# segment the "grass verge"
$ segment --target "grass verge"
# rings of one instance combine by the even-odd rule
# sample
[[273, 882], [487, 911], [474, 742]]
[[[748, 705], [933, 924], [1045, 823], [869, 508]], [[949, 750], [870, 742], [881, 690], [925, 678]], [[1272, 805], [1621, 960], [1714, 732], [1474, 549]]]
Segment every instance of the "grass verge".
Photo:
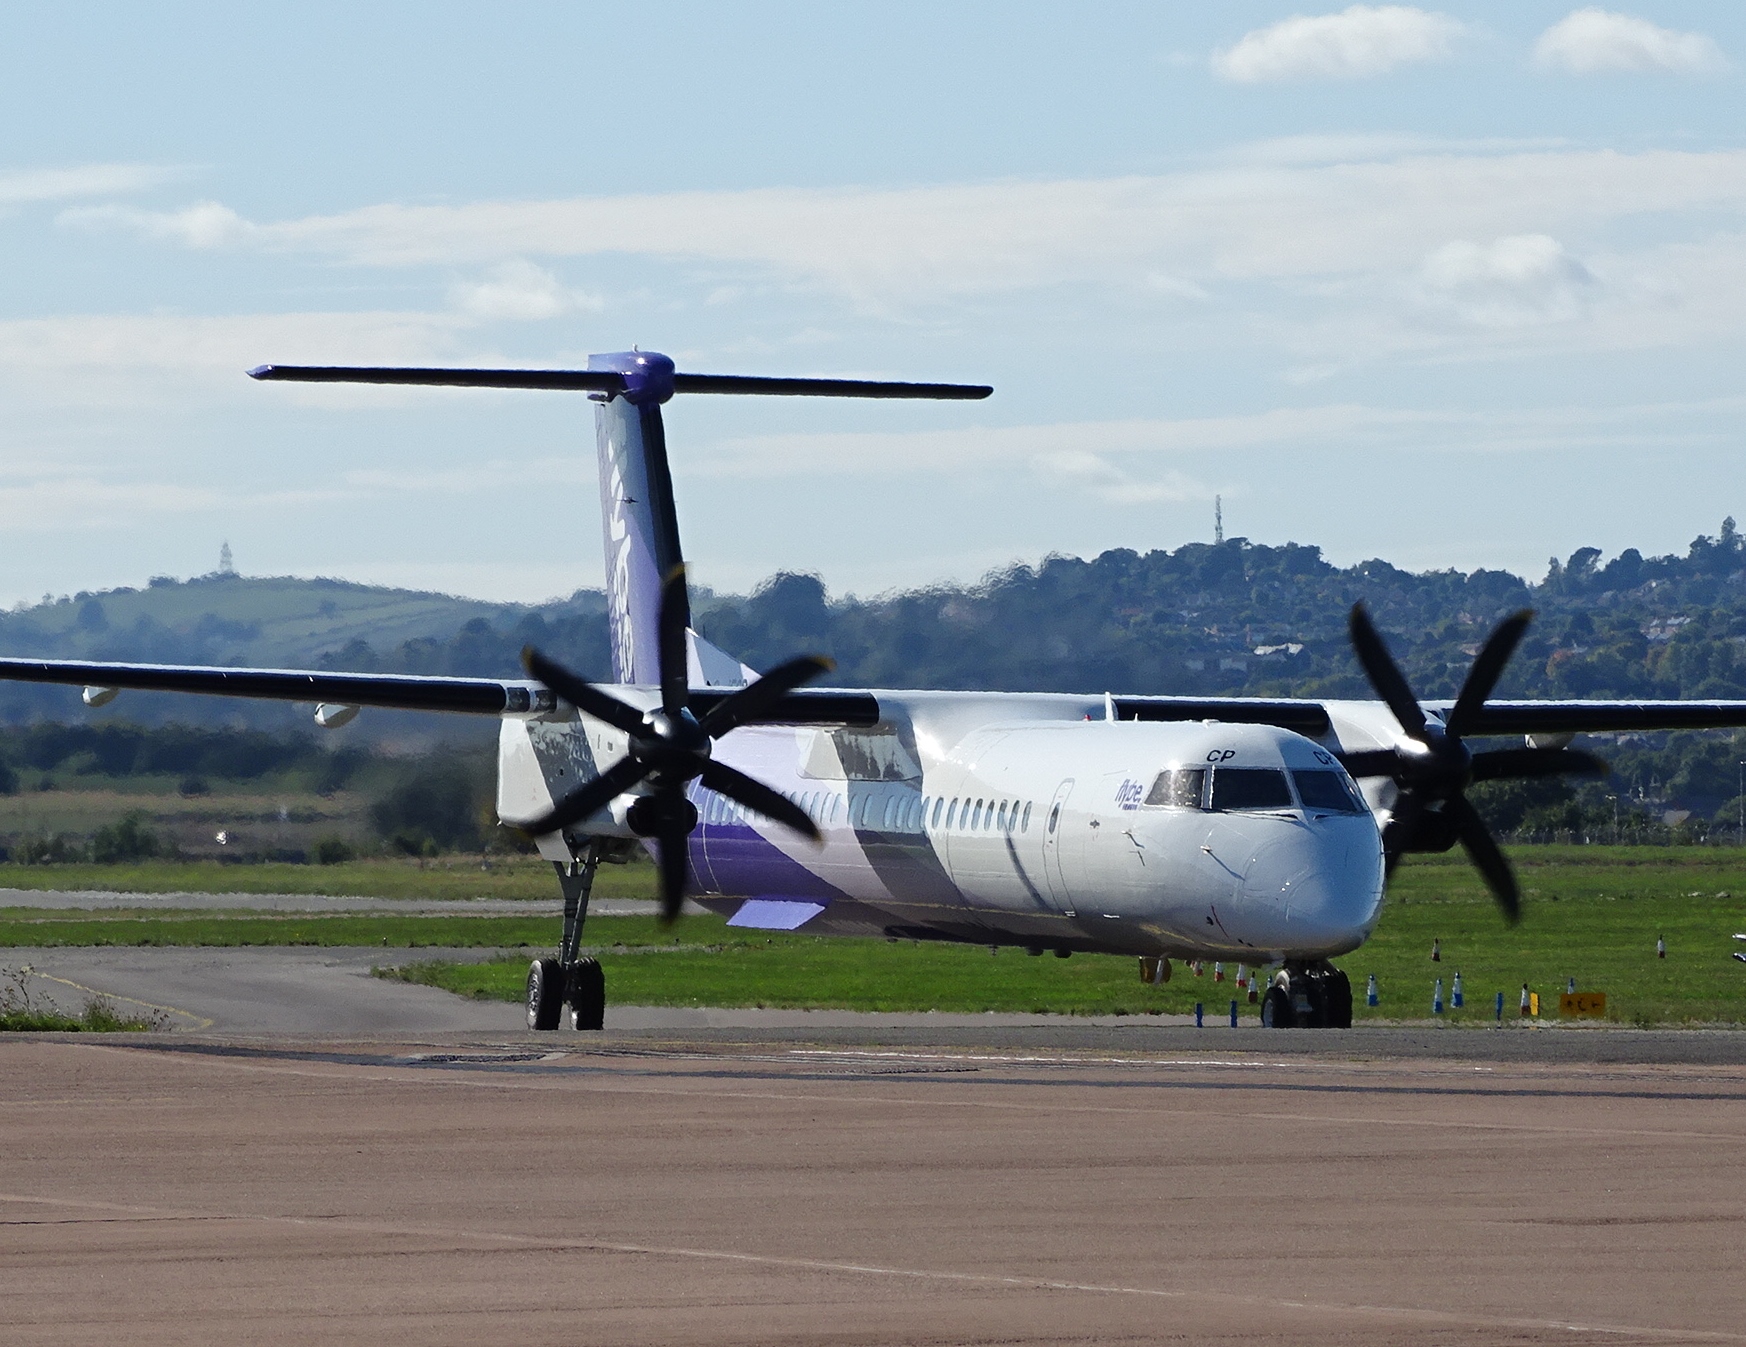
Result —
[[[281, 863], [231, 864], [209, 861], [150, 861], [127, 865], [0, 865], [0, 889], [159, 893], [262, 893], [402, 899], [422, 901], [483, 898], [553, 900], [560, 895], [551, 864], [536, 857], [493, 858], [486, 870], [477, 856], [417, 861], [406, 859], [370, 859], [325, 866]], [[653, 867], [644, 858], [625, 865], [601, 865], [593, 893], [600, 898], [653, 898]]]
[[[1607, 992], [1609, 1020], [1639, 1024], [1746, 1023], [1746, 965], [1732, 959], [1734, 931], [1746, 931], [1746, 853], [1719, 848], [1519, 848], [1515, 852], [1527, 906], [1520, 926], [1506, 927], [1473, 870], [1457, 857], [1413, 860], [1398, 870], [1377, 932], [1363, 948], [1336, 961], [1352, 978], [1358, 1019], [1430, 1019], [1435, 979], [1444, 979], [1445, 1023], [1493, 1023], [1497, 992], [1504, 992], [1504, 1019], [1515, 1020], [1523, 983], [1543, 997], [1543, 1019], [1556, 1017], [1557, 995], [1573, 976], [1580, 990]], [[1033, 959], [1008, 948], [992, 959], [984, 948], [740, 933], [710, 918], [687, 918], [679, 947], [607, 950], [601, 956], [613, 1001], [630, 1004], [1105, 1014], [1190, 1013], [1198, 1000], [1211, 1020], [1223, 1020], [1234, 998], [1244, 1019], [1258, 1012], [1234, 987], [1234, 968], [1222, 984], [1178, 966], [1172, 981], [1160, 988], [1139, 984], [1135, 960], [1110, 956]], [[462, 965], [434, 960], [393, 974], [473, 996], [518, 1000], [522, 993], [525, 959]], [[1367, 977], [1378, 977], [1380, 1006], [1363, 1005]], [[1455, 973], [1462, 975], [1465, 1006], [1450, 1005]], [[590, 943], [605, 939], [607, 923], [589, 923]], [[1656, 938], [1666, 938], [1667, 958], [1656, 958]], [[1441, 962], [1429, 960], [1433, 941], [1440, 942]]]
[[0, 987], [0, 1032], [137, 1032], [163, 1028], [162, 1015], [148, 1019], [124, 1015], [107, 996], [90, 996], [79, 1015], [70, 1015], [55, 1005], [32, 996], [30, 989], [30, 969], [9, 969], [0, 976], [5, 985]]

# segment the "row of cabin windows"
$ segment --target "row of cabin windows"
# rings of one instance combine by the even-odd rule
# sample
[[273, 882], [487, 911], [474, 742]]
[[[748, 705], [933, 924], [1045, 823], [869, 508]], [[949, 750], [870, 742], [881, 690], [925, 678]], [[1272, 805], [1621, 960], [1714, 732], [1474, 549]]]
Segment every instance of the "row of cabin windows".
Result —
[[1293, 770], [1288, 774], [1280, 769], [1244, 767], [1191, 768], [1168, 769], [1157, 776], [1144, 802], [1149, 806], [1214, 811], [1291, 809], [1299, 802], [1308, 811], [1353, 814], [1364, 812], [1368, 808], [1345, 773], [1333, 770]]
[[[1028, 832], [1032, 811], [1031, 801], [1004, 800], [870, 794], [851, 798], [846, 805], [846, 820], [850, 827], [896, 832], [921, 832], [925, 824], [931, 830]], [[830, 792], [792, 792], [785, 795], [820, 826], [832, 825], [845, 811], [844, 797]], [[699, 816], [705, 825], [747, 822], [745, 810], [724, 796], [706, 790]]]

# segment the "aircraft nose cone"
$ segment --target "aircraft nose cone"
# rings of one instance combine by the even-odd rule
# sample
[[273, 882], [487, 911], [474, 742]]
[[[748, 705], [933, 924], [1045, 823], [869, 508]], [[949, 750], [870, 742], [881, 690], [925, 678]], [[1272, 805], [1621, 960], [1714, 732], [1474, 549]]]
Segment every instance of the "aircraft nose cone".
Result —
[[1242, 886], [1245, 899], [1257, 910], [1270, 913], [1281, 943], [1304, 954], [1325, 957], [1355, 949], [1367, 937], [1380, 907], [1383, 877], [1380, 847], [1374, 828], [1348, 825], [1281, 838], [1257, 851], [1245, 872]]

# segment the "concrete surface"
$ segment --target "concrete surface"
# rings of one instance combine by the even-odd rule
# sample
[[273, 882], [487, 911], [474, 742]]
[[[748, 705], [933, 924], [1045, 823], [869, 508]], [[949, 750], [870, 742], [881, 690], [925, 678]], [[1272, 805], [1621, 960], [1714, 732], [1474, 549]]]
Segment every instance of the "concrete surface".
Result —
[[1251, 1347], [1336, 1343], [1732, 1342], [1746, 1340], [1739, 1258], [1746, 1221], [1746, 1068], [1296, 1056], [875, 1049], [511, 1033], [407, 1036], [404, 1041], [168, 1035], [117, 1040], [16, 1036], [1, 1043], [0, 1338], [9, 1343], [564, 1342], [662, 1344], [1228, 1343]]
[[[736, 1044], [748, 1041], [906, 1047], [945, 1046], [1049, 1051], [1258, 1052], [1275, 1059], [1311, 1055], [1542, 1063], [1746, 1065], [1746, 1030], [1662, 1030], [1506, 1022], [1501, 1029], [1460, 1029], [1434, 1024], [1363, 1025], [1347, 1031], [1262, 1031], [1250, 1018], [1236, 1031], [1213, 1017], [1199, 1030], [1188, 1016], [1077, 1017], [1026, 1014], [870, 1013], [835, 1011], [645, 1007], [608, 1004], [607, 1031], [634, 1039], [680, 1036], [702, 1043]], [[95, 994], [160, 1017], [166, 1030], [354, 1035], [510, 1030], [524, 1026], [519, 1004], [467, 1000], [436, 989], [371, 977], [371, 968], [428, 959], [487, 959], [508, 950], [309, 947], [111, 947], [20, 948], [0, 951], [0, 970], [30, 967], [30, 992], [74, 1014]]]

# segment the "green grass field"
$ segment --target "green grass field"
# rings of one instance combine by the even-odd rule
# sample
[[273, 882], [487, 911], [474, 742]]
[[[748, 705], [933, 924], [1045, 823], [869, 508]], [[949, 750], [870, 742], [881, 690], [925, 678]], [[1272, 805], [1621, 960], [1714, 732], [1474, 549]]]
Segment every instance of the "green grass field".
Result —
[[[1637, 1023], [1746, 1023], [1746, 965], [1732, 959], [1734, 931], [1746, 931], [1746, 884], [1746, 853], [1737, 850], [1550, 847], [1514, 851], [1528, 906], [1520, 926], [1506, 927], [1473, 871], [1456, 857], [1424, 858], [1401, 867], [1376, 934], [1364, 948], [1338, 961], [1353, 981], [1359, 1019], [1430, 1019], [1434, 980], [1443, 977], [1447, 1023], [1491, 1023], [1497, 991], [1505, 992], [1505, 1019], [1515, 1019], [1524, 981], [1546, 1000], [1542, 1018], [1556, 1018], [1557, 996], [1573, 976], [1580, 990], [1608, 992], [1610, 1020]], [[1032, 958], [1009, 948], [992, 957], [985, 948], [741, 934], [712, 919], [689, 919], [677, 929], [684, 944], [604, 951], [601, 955], [614, 1001], [636, 1004], [1109, 1014], [1189, 1013], [1201, 1001], [1209, 1018], [1223, 1018], [1235, 996], [1232, 968], [1222, 984], [1178, 966], [1171, 982], [1160, 988], [1140, 984], [1135, 960], [1115, 957]], [[469, 965], [432, 962], [399, 974], [470, 995], [516, 1000], [523, 994], [524, 958]], [[1381, 1004], [1372, 1010], [1361, 1003], [1370, 973], [1378, 976]], [[1464, 976], [1465, 1008], [1447, 1006], [1457, 970]], [[608, 923], [590, 926], [591, 944], [605, 941]], [[1441, 940], [1442, 961], [1430, 962], [1432, 940]], [[1657, 936], [1667, 941], [1667, 959], [1654, 956]], [[1252, 1019], [1257, 1010], [1242, 998], [1238, 1013]]]
[[[149, 861], [131, 865], [0, 865], [0, 889], [90, 891], [151, 894], [174, 893], [260, 893], [371, 897], [423, 901], [483, 898], [553, 900], [560, 896], [552, 865], [536, 856], [495, 857], [486, 870], [477, 856], [455, 856], [435, 860], [367, 859], [332, 865], [262, 863], [242, 865], [208, 861]], [[645, 859], [623, 865], [601, 865], [593, 893], [602, 898], [653, 898], [653, 868]]]
[[[1434, 979], [1462, 973], [1467, 1005], [1444, 1016], [1451, 1023], [1489, 1023], [1497, 991], [1505, 992], [1505, 1019], [1513, 1019], [1524, 981], [1546, 998], [1549, 1019], [1570, 976], [1581, 990], [1607, 992], [1611, 1019], [1628, 1023], [1746, 1023], [1746, 965], [1732, 959], [1734, 931], [1746, 931], [1746, 850], [1703, 848], [1533, 847], [1512, 850], [1525, 894], [1525, 919], [1506, 928], [1471, 868], [1458, 856], [1421, 858], [1400, 868], [1375, 937], [1341, 961], [1360, 1002], [1368, 973], [1380, 979], [1381, 1006], [1356, 1008], [1360, 1018], [1428, 1019]], [[1163, 988], [1140, 983], [1135, 960], [1123, 957], [1030, 958], [1018, 950], [855, 940], [738, 931], [714, 917], [689, 917], [669, 932], [649, 918], [594, 918], [585, 943], [600, 951], [614, 1002], [638, 1004], [1111, 1014], [1188, 1013], [1199, 1000], [1214, 1021], [1226, 1015], [1235, 987], [1181, 967]], [[432, 961], [397, 974], [469, 995], [519, 1000], [529, 955], [556, 944], [556, 918], [125, 912], [73, 916], [18, 909], [0, 910], [0, 947], [58, 944], [298, 944], [519, 950], [516, 956], [479, 964]], [[259, 891], [381, 895], [404, 898], [557, 896], [551, 870], [530, 857], [481, 873], [477, 863], [362, 862], [343, 866], [242, 866], [42, 867], [29, 873], [44, 887], [96, 887], [124, 891]], [[652, 871], [640, 865], [602, 868], [597, 894], [650, 897]], [[1657, 935], [1667, 941], [1668, 958], [1655, 958]], [[1433, 940], [1441, 940], [1442, 962], [1428, 959]]]

